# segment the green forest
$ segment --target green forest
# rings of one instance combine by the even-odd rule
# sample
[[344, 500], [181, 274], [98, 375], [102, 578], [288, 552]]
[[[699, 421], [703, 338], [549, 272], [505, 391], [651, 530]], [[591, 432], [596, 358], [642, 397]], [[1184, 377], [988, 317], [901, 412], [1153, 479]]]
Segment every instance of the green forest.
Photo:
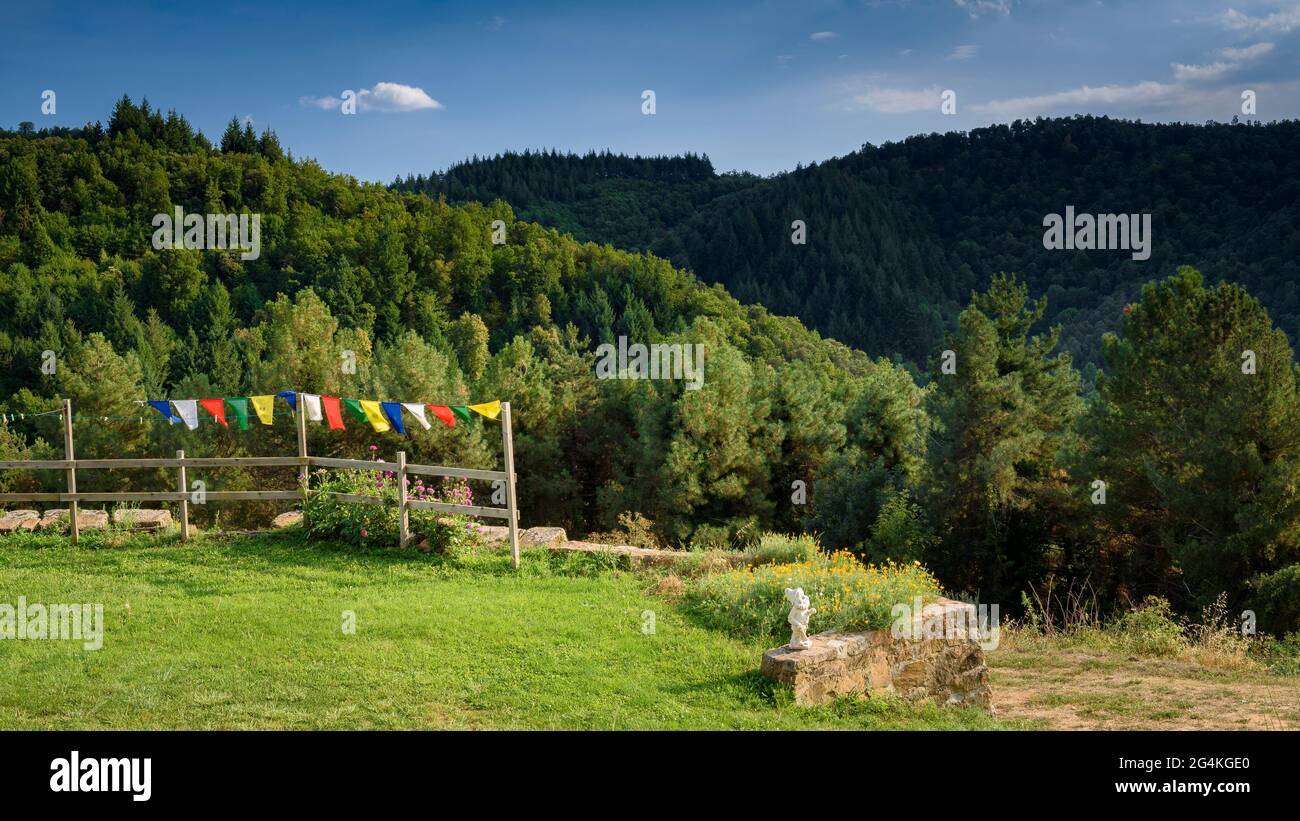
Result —
[[[1093, 384], [1104, 332], [1117, 330], [1119, 310], [1138, 297], [1143, 283], [1192, 264], [1212, 281], [1237, 281], [1258, 297], [1293, 340], [1300, 331], [1300, 234], [1300, 124], [1293, 122], [1218, 124], [1146, 124], [1090, 115], [994, 125], [964, 133], [929, 134], [861, 150], [768, 178], [744, 174], [715, 174], [707, 157], [627, 157], [605, 153], [581, 156], [539, 152], [470, 159], [445, 171], [395, 180], [395, 190], [424, 192], [456, 202], [506, 200], [524, 218], [559, 228], [581, 239], [652, 252], [710, 282], [722, 283], [739, 300], [800, 318], [806, 326], [866, 352], [923, 364], [970, 297], [1000, 271], [1019, 271], [1034, 297], [1047, 296], [1046, 322], [1063, 326], [1061, 344]], [[1069, 206], [1091, 213], [1151, 213], [1155, 240], [1150, 259], [1137, 262], [1125, 251], [1049, 252], [1041, 245], [1043, 216]], [[793, 220], [807, 224], [807, 244], [790, 242]]]
[[[122, 97], [105, 127], [0, 131], [0, 459], [60, 457], [58, 423], [32, 416], [71, 398], [78, 420], [77, 456], [286, 454], [294, 438], [292, 424], [241, 431], [135, 423], [141, 399], [243, 395], [289, 390], [432, 402], [512, 401], [523, 523], [561, 525], [576, 534], [617, 529], [638, 514], [669, 547], [740, 546], [764, 531], [809, 532], [871, 560], [923, 561], [948, 589], [1013, 608], [1027, 589], [1084, 582], [1115, 607], [1161, 594], [1188, 611], [1226, 592], [1232, 605], [1257, 609], [1262, 629], [1280, 633], [1300, 623], [1300, 403], [1290, 334], [1297, 319], [1297, 124], [1150, 126], [1091, 118], [1045, 121], [907, 140], [768, 179], [714, 173], [706, 158], [530, 155], [475, 162], [391, 188], [332, 173], [234, 120], [214, 145], [179, 115]], [[420, 461], [489, 468], [499, 462], [498, 431], [478, 423], [408, 435], [310, 430], [312, 453], [358, 457], [370, 442]], [[1040, 218], [1070, 203], [1099, 211], [1153, 211], [1156, 250], [1145, 264], [1117, 252], [1043, 253]], [[673, 380], [595, 379], [595, 346], [617, 339], [704, 345], [705, 380], [699, 391]], [[261, 214], [261, 253], [153, 249], [151, 219], [178, 206], [188, 212]], [[78, 488], [158, 486], [161, 475], [89, 475]], [[62, 478], [4, 471], [0, 483], [17, 490]], [[266, 479], [214, 473], [213, 489], [266, 486]], [[256, 506], [213, 504], [206, 514], [236, 524]], [[790, 219], [808, 221], [808, 245], [788, 244]], [[340, 351], [355, 352], [355, 374], [340, 368]]]

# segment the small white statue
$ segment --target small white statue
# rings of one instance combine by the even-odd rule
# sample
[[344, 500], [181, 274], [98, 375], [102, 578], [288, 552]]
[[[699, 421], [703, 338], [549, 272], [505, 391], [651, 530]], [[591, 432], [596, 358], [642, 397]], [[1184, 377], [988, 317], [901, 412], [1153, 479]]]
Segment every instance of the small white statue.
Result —
[[787, 618], [793, 632], [788, 647], [792, 650], [801, 650], [808, 649], [813, 645], [807, 634], [810, 617], [817, 612], [816, 608], [809, 607], [810, 601], [808, 597], [801, 588], [785, 588], [784, 593], [793, 606]]

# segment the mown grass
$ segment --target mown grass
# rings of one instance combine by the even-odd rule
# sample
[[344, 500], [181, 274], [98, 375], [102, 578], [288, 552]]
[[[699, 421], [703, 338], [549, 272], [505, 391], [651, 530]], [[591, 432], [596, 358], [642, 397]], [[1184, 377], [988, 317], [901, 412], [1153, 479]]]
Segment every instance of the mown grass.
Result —
[[[102, 602], [106, 627], [102, 650], [87, 651], [76, 641], [0, 641], [0, 729], [342, 728], [785, 729], [997, 728], [1028, 725], [997, 721], [978, 711], [879, 700], [848, 700], [820, 708], [799, 708], [757, 672], [765, 641], [743, 639], [701, 626], [614, 562], [529, 552], [518, 574], [501, 553], [475, 555], [457, 565], [420, 554], [378, 550], [369, 552], [306, 540], [294, 532], [241, 537], [203, 536], [182, 545], [172, 537], [91, 536], [77, 549], [56, 535], [0, 539], [0, 602]], [[342, 631], [345, 610], [355, 613], [355, 635]], [[643, 633], [647, 610], [654, 613], [654, 634]]]

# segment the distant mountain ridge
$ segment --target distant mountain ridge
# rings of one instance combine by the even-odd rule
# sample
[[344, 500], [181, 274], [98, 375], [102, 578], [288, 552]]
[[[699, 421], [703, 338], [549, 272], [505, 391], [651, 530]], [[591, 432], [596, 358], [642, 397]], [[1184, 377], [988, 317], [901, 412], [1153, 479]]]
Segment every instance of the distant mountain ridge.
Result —
[[[439, 174], [401, 179], [393, 187], [459, 201], [504, 199], [523, 216], [594, 241], [654, 252], [710, 281], [722, 283], [739, 299], [792, 315], [825, 334], [873, 354], [896, 355], [921, 363], [931, 355], [962, 304], [997, 271], [1014, 271], [1049, 302], [1045, 321], [1064, 325], [1063, 345], [1084, 363], [1095, 362], [1100, 335], [1115, 328], [1124, 305], [1135, 298], [1142, 283], [1169, 275], [1182, 263], [1199, 267], [1209, 278], [1239, 281], [1261, 300], [1293, 340], [1300, 331], [1300, 123], [1151, 124], [1081, 115], [992, 126], [962, 133], [930, 134], [860, 150], [773, 177], [715, 173], [706, 156], [630, 158], [608, 153], [578, 155], [541, 152], [472, 159]], [[1151, 214], [1154, 240], [1150, 260], [1137, 261], [1126, 251], [1044, 249], [1043, 218], [1069, 206], [1081, 212]], [[792, 221], [807, 225], [807, 244], [791, 243]]]

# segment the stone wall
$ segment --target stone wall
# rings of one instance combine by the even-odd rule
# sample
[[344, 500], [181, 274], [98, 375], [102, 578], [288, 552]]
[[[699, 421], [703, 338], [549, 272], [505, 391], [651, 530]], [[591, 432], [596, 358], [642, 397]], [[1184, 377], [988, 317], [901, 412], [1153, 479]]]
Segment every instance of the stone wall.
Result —
[[[803, 705], [824, 704], [839, 696], [892, 694], [909, 700], [929, 700], [941, 704], [968, 704], [992, 711], [988, 674], [980, 644], [961, 631], [959, 636], [912, 639], [892, 637], [890, 629], [862, 632], [827, 632], [811, 636], [812, 647], [806, 650], [791, 650], [784, 646], [766, 651], [761, 668], [765, 676], [793, 688], [796, 703]], [[922, 619], [931, 624], [974, 624], [974, 606], [943, 598], [924, 606]]]

